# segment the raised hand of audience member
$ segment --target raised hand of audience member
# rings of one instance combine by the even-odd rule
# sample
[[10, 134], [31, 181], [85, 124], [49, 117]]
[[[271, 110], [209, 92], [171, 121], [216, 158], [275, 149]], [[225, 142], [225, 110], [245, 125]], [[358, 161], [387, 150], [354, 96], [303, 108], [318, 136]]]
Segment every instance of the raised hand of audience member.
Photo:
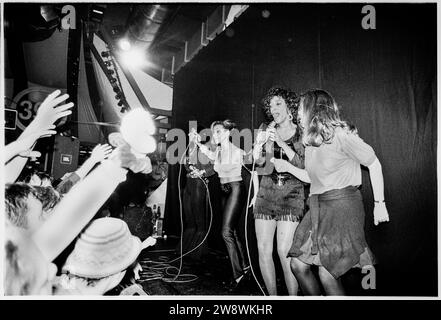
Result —
[[110, 145], [106, 144], [100, 145], [102, 144], [97, 144], [92, 151], [90, 158], [94, 163], [97, 163], [102, 161], [108, 157], [111, 153], [112, 152], [112, 148]]
[[18, 155], [24, 157], [38, 157], [42, 154], [36, 151], [31, 151], [36, 142], [39, 138], [48, 136], [52, 135], [57, 132], [53, 130], [41, 130], [39, 131], [26, 133], [25, 135], [21, 135], [17, 140], [7, 145], [4, 150], [5, 158], [5, 164], [11, 159]]
[[61, 95], [61, 90], [56, 90], [47, 96], [46, 98], [40, 106], [34, 119], [24, 131], [33, 132], [42, 130], [55, 129], [54, 123], [59, 119], [69, 115], [73, 112], [70, 110], [74, 105], [73, 103], [69, 103], [61, 105], [59, 105], [68, 99], [70, 95], [66, 94]]
[[[40, 134], [55, 128], [54, 123], [59, 119], [73, 113], [69, 109], [73, 107], [73, 103], [70, 103], [59, 106], [58, 105], [66, 100], [69, 96], [66, 94], [60, 96], [61, 90], [57, 90], [50, 94], [49, 94], [40, 106], [34, 119], [26, 128], [20, 136], [20, 138], [33, 134]], [[5, 168], [6, 168], [5, 182], [12, 183], [16, 181], [20, 174], [28, 159], [27, 157], [16, 157], [8, 162]], [[35, 152], [33, 156], [37, 155]]]

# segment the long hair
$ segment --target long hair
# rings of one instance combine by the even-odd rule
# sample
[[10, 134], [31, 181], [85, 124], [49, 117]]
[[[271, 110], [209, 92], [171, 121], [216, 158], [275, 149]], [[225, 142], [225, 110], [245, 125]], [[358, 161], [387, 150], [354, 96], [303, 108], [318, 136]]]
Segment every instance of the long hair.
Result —
[[339, 109], [334, 99], [331, 94], [324, 90], [318, 89], [311, 89], [301, 95], [302, 107], [302, 117], [304, 125], [303, 132], [303, 144], [319, 147], [323, 143], [331, 143], [335, 133], [335, 128], [342, 128], [349, 132], [357, 134], [357, 129], [351, 124], [341, 119]]
[[286, 104], [289, 111], [293, 115], [292, 123], [297, 124], [296, 116], [298, 111], [298, 107], [300, 99], [296, 93], [280, 87], [274, 87], [268, 90], [268, 91], [262, 100], [263, 109], [268, 120], [270, 122], [274, 120], [270, 110], [271, 110], [270, 104], [271, 100], [275, 97], [279, 97], [283, 98]]

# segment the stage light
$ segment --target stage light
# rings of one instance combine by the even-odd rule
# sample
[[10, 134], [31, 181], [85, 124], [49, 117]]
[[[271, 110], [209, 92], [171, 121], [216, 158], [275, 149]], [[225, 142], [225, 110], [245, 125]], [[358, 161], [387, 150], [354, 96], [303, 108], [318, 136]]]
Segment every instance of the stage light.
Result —
[[129, 51], [131, 49], [131, 45], [129, 41], [127, 39], [123, 38], [118, 41], [118, 44], [119, 48], [125, 51]]
[[133, 48], [130, 50], [121, 52], [121, 61], [125, 66], [134, 68], [145, 67], [149, 65], [149, 63], [146, 58], [145, 52], [143, 49], [139, 48]]
[[270, 14], [270, 11], [268, 10], [263, 10], [262, 13], [262, 17], [265, 18], [269, 18]]

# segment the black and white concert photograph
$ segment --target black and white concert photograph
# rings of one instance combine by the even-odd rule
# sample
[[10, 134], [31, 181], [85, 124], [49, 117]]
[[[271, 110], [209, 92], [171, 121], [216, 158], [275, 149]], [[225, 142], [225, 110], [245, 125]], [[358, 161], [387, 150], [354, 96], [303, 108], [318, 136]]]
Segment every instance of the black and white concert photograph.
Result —
[[[438, 188], [437, 169], [438, 27], [436, 2], [391, 3], [233, 2], [155, 2], [2, 2], [1, 85], [2, 160], [4, 164], [0, 180], [2, 198], [2, 296], [15, 299], [34, 298], [147, 299], [152, 295], [166, 299], [183, 296], [195, 299], [318, 299], [439, 298]], [[168, 314], [180, 314], [179, 305]]]

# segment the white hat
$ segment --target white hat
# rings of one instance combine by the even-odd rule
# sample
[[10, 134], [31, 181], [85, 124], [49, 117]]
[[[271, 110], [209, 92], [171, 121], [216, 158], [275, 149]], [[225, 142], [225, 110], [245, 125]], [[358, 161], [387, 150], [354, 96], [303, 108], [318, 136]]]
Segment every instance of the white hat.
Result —
[[140, 239], [131, 234], [127, 225], [123, 220], [111, 217], [95, 219], [80, 235], [77, 239], [74, 250], [69, 256], [62, 270], [78, 276], [91, 279], [97, 279], [106, 277], [122, 271], [128, 268], [137, 258], [142, 249]]

